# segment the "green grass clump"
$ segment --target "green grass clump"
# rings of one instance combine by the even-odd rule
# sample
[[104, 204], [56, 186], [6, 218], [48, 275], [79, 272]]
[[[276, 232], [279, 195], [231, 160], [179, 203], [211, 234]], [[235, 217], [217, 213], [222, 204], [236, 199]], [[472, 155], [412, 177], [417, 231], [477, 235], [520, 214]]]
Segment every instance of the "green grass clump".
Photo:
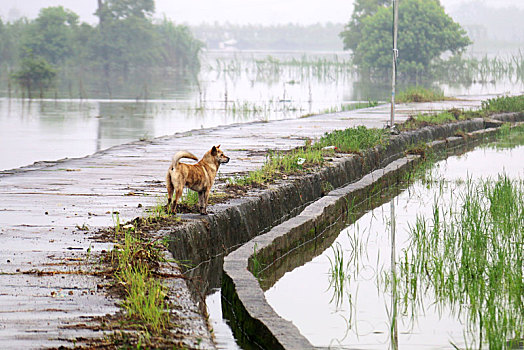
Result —
[[143, 265], [132, 268], [127, 268], [121, 271], [117, 276], [120, 281], [130, 286], [126, 289], [127, 295], [123, 303], [124, 309], [126, 310], [128, 317], [134, 320], [138, 320], [141, 324], [154, 334], [159, 334], [166, 329], [169, 323], [169, 319], [165, 302], [166, 292], [166, 287], [152, 277], [148, 267]]
[[180, 199], [180, 204], [184, 204], [188, 206], [193, 206], [198, 204], [198, 200], [199, 196], [197, 192], [189, 189], [186, 190], [188, 191], [184, 193]]
[[405, 299], [417, 305], [419, 296], [427, 294], [429, 285], [438, 305], [448, 304], [460, 314], [466, 311], [470, 330], [478, 332], [479, 343], [487, 343], [490, 349], [510, 349], [518, 345], [524, 335], [524, 306], [522, 298], [524, 287], [523, 271], [524, 217], [524, 181], [520, 180], [513, 181], [504, 176], [499, 176], [498, 180], [488, 180], [477, 183], [468, 180], [462, 194], [463, 202], [459, 204], [456, 198], [457, 194], [452, 195], [450, 208], [443, 208], [436, 198], [432, 219], [418, 218], [415, 225], [411, 230], [412, 238], [411, 246], [404, 253], [404, 258], [401, 264], [402, 281], [405, 281]]
[[327, 133], [321, 137], [319, 141], [314, 145], [320, 148], [330, 146], [335, 146], [338, 151], [348, 153], [360, 153], [366, 149], [374, 147], [381, 144], [385, 144], [387, 140], [387, 132], [382, 129], [369, 129], [363, 126], [357, 126], [359, 127], [350, 128], [343, 130], [336, 130], [330, 133]]
[[438, 125], [455, 122], [460, 120], [464, 120], [473, 118], [477, 116], [476, 114], [471, 114], [465, 113], [457, 109], [450, 109], [450, 110], [434, 114], [424, 114], [420, 113], [416, 115], [410, 117], [403, 123], [398, 125], [398, 130], [412, 130], [427, 126], [434, 125]]
[[122, 232], [123, 236], [120, 242], [116, 244], [110, 254], [112, 264], [115, 270], [114, 274], [119, 286], [123, 287], [124, 300], [122, 305], [126, 313], [126, 318], [141, 329], [145, 330], [149, 334], [159, 335], [169, 326], [169, 314], [165, 300], [167, 288], [154, 278], [152, 270], [162, 259], [160, 247], [155, 242], [146, 242], [135, 236], [134, 229], [125, 227]]
[[228, 183], [241, 186], [252, 185], [258, 185], [271, 182], [285, 175], [292, 175], [303, 171], [309, 167], [320, 166], [324, 163], [323, 150], [309, 146], [302, 147], [288, 152], [270, 152], [267, 157], [265, 162], [261, 169], [249, 172], [248, 176], [231, 179]]
[[489, 113], [512, 112], [524, 112], [524, 94], [519, 96], [506, 96], [489, 99], [486, 101], [482, 101], [482, 110]]
[[459, 120], [465, 120], [482, 117], [487, 117], [492, 114], [496, 113], [511, 112], [524, 112], [524, 95], [518, 96], [506, 97], [500, 97], [483, 101], [480, 109], [472, 111], [464, 111], [454, 108], [444, 112], [429, 114], [419, 114], [414, 116], [410, 116], [404, 123], [398, 125], [399, 130], [411, 130], [430, 125], [438, 125], [453, 122]]
[[440, 101], [450, 99], [445, 97], [443, 92], [435, 89], [430, 89], [419, 86], [414, 87], [410, 87], [405, 90], [398, 93], [396, 98], [396, 102], [402, 103], [413, 102], [425, 102]]
[[[304, 147], [298, 148], [289, 152], [270, 152], [262, 168], [251, 172], [246, 176], [233, 178], [229, 179], [229, 185], [233, 186], [237, 185], [241, 186], [258, 185], [272, 182], [276, 179], [285, 176], [303, 172], [310, 168], [323, 165], [325, 160], [324, 155], [331, 155], [336, 151], [347, 153], [360, 153], [364, 150], [387, 142], [388, 135], [386, 131], [381, 129], [369, 129], [363, 126], [327, 133], [314, 145], [307, 143]], [[327, 149], [322, 149], [326, 147], [331, 147]]]

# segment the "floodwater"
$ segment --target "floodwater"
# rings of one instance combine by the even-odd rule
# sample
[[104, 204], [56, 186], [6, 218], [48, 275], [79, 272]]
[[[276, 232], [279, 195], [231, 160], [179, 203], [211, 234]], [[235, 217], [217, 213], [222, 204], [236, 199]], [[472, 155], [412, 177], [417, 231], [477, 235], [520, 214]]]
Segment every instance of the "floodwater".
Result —
[[[306, 114], [318, 113], [358, 101], [384, 101], [388, 99], [390, 89], [387, 83], [377, 83], [361, 82], [351, 68], [343, 64], [349, 60], [349, 53], [257, 52], [210, 52], [203, 54], [201, 71], [196, 82], [186, 78], [166, 77], [161, 81], [120, 83], [108, 93], [101, 88], [88, 90], [93, 99], [80, 99], [78, 91], [70, 87], [56, 92], [57, 98], [31, 100], [7, 97], [7, 91], [0, 91], [0, 118], [0, 171], [28, 165], [36, 161], [45, 161], [85, 156], [119, 144], [197, 129], [229, 124], [290, 118], [298, 118]], [[523, 83], [507, 80], [486, 84], [474, 83], [467, 86], [440, 86], [447, 95], [473, 94], [477, 95], [524, 91]], [[294, 64], [284, 64], [294, 59]]]
[[[478, 329], [470, 331], [465, 313], [457, 314], [457, 309], [468, 309], [466, 305], [455, 306], [435, 302], [430, 293], [423, 296], [419, 303], [403, 310], [400, 306], [397, 320], [398, 348], [391, 345], [392, 313], [392, 293], [386, 282], [390, 276], [392, 256], [391, 237], [393, 217], [395, 224], [395, 246], [393, 260], [398, 264], [403, 252], [410, 245], [410, 229], [415, 223], [417, 217], [432, 217], [434, 201], [452, 197], [460, 200], [467, 179], [476, 182], [486, 178], [497, 179], [498, 175], [504, 173], [511, 179], [524, 179], [524, 145], [512, 149], [500, 150], [493, 148], [481, 147], [461, 156], [453, 156], [436, 164], [424, 181], [419, 180], [402, 192], [389, 203], [384, 204], [368, 212], [341, 232], [330, 247], [309, 262], [287, 273], [265, 292], [266, 299], [280, 316], [293, 322], [304, 336], [315, 346], [325, 348], [392, 349], [435, 349], [478, 348]], [[340, 255], [347, 266], [347, 278], [335, 288], [330, 272], [335, 261], [340, 261]]]

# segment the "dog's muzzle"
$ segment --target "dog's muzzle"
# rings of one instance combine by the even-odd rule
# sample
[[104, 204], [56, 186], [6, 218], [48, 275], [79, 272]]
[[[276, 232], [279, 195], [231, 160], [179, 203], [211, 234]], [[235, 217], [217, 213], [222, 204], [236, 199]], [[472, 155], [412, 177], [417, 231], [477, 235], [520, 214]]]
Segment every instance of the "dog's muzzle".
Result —
[[228, 163], [230, 159], [231, 158], [227, 157], [226, 158], [224, 161], [221, 157], [220, 162], [222, 164]]

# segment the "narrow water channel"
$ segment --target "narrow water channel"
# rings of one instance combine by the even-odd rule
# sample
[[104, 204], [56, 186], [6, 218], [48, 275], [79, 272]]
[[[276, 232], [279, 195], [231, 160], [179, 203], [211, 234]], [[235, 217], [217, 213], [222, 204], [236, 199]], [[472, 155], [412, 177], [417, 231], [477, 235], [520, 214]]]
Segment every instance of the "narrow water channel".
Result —
[[[511, 149], [499, 149], [492, 147], [480, 147], [464, 155], [451, 157], [436, 164], [425, 176], [398, 194], [391, 202], [383, 204], [360, 217], [357, 221], [342, 230], [332, 245], [309, 262], [287, 273], [265, 292], [266, 299], [280, 316], [293, 322], [304, 336], [315, 346], [322, 348], [395, 349], [430, 349], [479, 348], [479, 339], [483, 336], [477, 325], [472, 323], [468, 314], [469, 304], [457, 296], [457, 303], [447, 302], [444, 297], [437, 301], [429, 284], [418, 289], [423, 294], [415, 298], [404, 290], [394, 290], [392, 280], [403, 278], [400, 267], [412, 246], [412, 232], [419, 219], [433, 218], [437, 207], [444, 211], [453, 211], [464, 201], [466, 187], [481, 183], [487, 179], [496, 179], [503, 173], [512, 181], [522, 181], [524, 177], [524, 146]], [[398, 289], [410, 284], [399, 280]], [[392, 235], [394, 227], [395, 246], [392, 251]], [[518, 238], [522, 244], [522, 226]], [[429, 227], [438, 225], [425, 220]], [[392, 260], [397, 267], [392, 274]]]

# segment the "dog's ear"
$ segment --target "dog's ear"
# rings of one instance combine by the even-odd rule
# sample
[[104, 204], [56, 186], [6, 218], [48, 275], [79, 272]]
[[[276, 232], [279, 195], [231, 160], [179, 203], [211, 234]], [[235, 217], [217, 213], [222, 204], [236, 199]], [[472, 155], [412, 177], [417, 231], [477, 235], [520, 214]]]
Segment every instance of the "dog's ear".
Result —
[[212, 156], [216, 156], [218, 152], [217, 153], [217, 149], [214, 145], [211, 150], [211, 154]]
[[221, 145], [218, 145], [216, 148], [218, 148], [216, 149], [220, 148]]

